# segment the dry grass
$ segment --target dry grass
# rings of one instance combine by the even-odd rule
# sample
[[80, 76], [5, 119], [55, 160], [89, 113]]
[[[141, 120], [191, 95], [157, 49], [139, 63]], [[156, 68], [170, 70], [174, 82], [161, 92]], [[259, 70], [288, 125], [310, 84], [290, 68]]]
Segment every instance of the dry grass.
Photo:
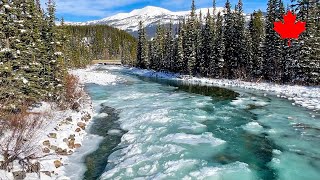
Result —
[[0, 113], [1, 120], [0, 118], [0, 154], [4, 157], [4, 161], [0, 162], [0, 169], [10, 171], [13, 167], [13, 161], [17, 160], [21, 166], [25, 170], [30, 169], [31, 164], [30, 160], [37, 159], [36, 154], [40, 148], [36, 144], [35, 139], [38, 133], [41, 128], [45, 114], [34, 113], [28, 112], [28, 106], [23, 106], [19, 113], [5, 112]]
[[80, 87], [79, 83], [79, 79], [75, 76], [70, 74], [67, 74], [64, 81], [65, 82], [64, 86], [65, 90], [64, 95], [64, 99], [60, 106], [64, 109], [72, 108], [72, 110], [75, 103], [76, 103], [80, 104], [79, 100], [80, 101], [84, 95], [84, 90]]

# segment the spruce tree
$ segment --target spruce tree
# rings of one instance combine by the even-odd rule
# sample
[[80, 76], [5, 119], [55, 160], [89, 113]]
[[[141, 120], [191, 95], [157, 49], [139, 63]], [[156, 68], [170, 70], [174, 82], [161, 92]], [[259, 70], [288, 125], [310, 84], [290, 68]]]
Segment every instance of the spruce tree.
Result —
[[256, 78], [260, 78], [262, 74], [263, 54], [263, 45], [265, 33], [264, 32], [264, 27], [263, 16], [262, 11], [259, 10], [258, 12], [254, 12], [251, 16], [251, 18], [249, 24], [249, 28], [252, 45], [252, 56], [253, 54], [252, 61], [252, 66], [251, 77], [255, 79]]
[[269, 81], [277, 82], [281, 82], [282, 77], [281, 76], [283, 69], [284, 65], [283, 64], [283, 56], [284, 40], [281, 40], [280, 36], [274, 31], [274, 27], [273, 23], [276, 21], [280, 21], [282, 18], [283, 13], [283, 9], [281, 9], [281, 3], [277, 0], [269, 0], [268, 5], [266, 23], [266, 35], [264, 47], [265, 47], [264, 52], [263, 74], [265, 79]]
[[195, 75], [196, 73], [197, 50], [197, 23], [196, 10], [194, 0], [192, 1], [191, 12], [190, 17], [187, 22], [187, 28], [185, 32], [184, 39], [185, 37], [184, 44], [184, 48], [185, 62], [187, 65], [187, 73], [190, 75]]
[[200, 65], [201, 75], [207, 77], [210, 73], [210, 65], [214, 60], [214, 55], [213, 51], [214, 45], [214, 27], [212, 17], [211, 17], [209, 9], [208, 8], [208, 13], [207, 13], [205, 25], [202, 31], [202, 41], [201, 45], [202, 45], [200, 54], [202, 55], [201, 58]]
[[223, 75], [229, 72], [226, 69], [227, 65], [226, 67], [224, 57], [225, 56], [224, 33], [223, 21], [223, 17], [220, 12], [219, 12], [217, 16], [216, 31], [215, 39], [214, 40], [213, 57], [213, 61], [211, 61], [209, 66], [210, 68], [210, 76], [214, 78], [221, 78], [225, 76]]
[[148, 66], [148, 47], [146, 34], [145, 29], [143, 26], [142, 22], [140, 20], [139, 25], [138, 37], [137, 54], [137, 66], [140, 68], [147, 68]]
[[183, 72], [184, 66], [185, 65], [184, 62], [185, 57], [184, 54], [184, 36], [185, 26], [184, 22], [182, 25], [181, 23], [179, 24], [178, 37], [176, 39], [176, 45], [177, 49], [176, 54], [175, 68], [175, 72]]
[[225, 49], [224, 53], [225, 67], [224, 77], [230, 79], [235, 78], [235, 71], [237, 70], [238, 66], [238, 59], [234, 58], [236, 57], [235, 54], [236, 52], [234, 42], [235, 38], [234, 37], [235, 30], [234, 28], [233, 15], [231, 11], [231, 5], [229, 0], [226, 1], [225, 7], [226, 11], [224, 15], [224, 43]]

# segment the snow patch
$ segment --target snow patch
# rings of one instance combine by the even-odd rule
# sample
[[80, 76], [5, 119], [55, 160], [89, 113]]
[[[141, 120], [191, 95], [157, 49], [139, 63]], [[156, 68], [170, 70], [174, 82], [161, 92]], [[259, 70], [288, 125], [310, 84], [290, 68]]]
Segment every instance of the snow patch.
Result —
[[85, 84], [91, 84], [89, 83], [100, 85], [115, 85], [116, 82], [124, 81], [118, 77], [119, 76], [113, 75], [106, 70], [100, 71], [95, 71], [95, 68], [98, 66], [92, 66], [90, 67], [85, 69], [81, 69], [71, 70], [70, 73], [78, 77], [79, 77], [80, 83]]

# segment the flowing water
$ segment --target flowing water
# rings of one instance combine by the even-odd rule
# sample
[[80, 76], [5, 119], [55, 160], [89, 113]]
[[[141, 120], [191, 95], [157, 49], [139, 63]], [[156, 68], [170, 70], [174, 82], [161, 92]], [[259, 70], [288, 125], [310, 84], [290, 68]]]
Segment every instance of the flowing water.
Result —
[[91, 96], [99, 113], [95, 119], [91, 129], [91, 133], [103, 136], [104, 140], [97, 151], [86, 157], [86, 164], [88, 168], [84, 179], [178, 179], [249, 180], [320, 180], [320, 115], [292, 105], [289, 101], [270, 96], [265, 97], [262, 92], [246, 91], [239, 89], [230, 90], [226, 89], [182, 84], [178, 82], [151, 79], [130, 75], [128, 70], [120, 68], [108, 71], [121, 77], [126, 81], [106, 86], [88, 85], [87, 90]]

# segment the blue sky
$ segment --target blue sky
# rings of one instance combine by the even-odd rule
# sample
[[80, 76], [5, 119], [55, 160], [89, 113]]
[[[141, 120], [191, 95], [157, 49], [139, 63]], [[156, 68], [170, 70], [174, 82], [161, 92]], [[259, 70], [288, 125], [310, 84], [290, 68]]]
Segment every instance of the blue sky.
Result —
[[[64, 17], [65, 21], [76, 22], [81, 22], [100, 19], [122, 12], [129, 12], [133, 10], [133, 9], [142, 8], [149, 5], [162, 7], [173, 11], [190, 10], [191, 0], [55, 0], [57, 7], [57, 17], [59, 18]], [[267, 0], [243, 0], [244, 8], [245, 12], [248, 13], [255, 11], [253, 10], [261, 9], [265, 12], [267, 5]], [[195, 0], [197, 8], [206, 8], [212, 6], [212, 0]], [[223, 7], [226, 1], [227, 0], [216, 0], [218, 7]], [[239, 1], [237, 0], [230, 0], [233, 6]], [[284, 0], [286, 6], [291, 0]], [[43, 5], [47, 0], [41, 0]]]

